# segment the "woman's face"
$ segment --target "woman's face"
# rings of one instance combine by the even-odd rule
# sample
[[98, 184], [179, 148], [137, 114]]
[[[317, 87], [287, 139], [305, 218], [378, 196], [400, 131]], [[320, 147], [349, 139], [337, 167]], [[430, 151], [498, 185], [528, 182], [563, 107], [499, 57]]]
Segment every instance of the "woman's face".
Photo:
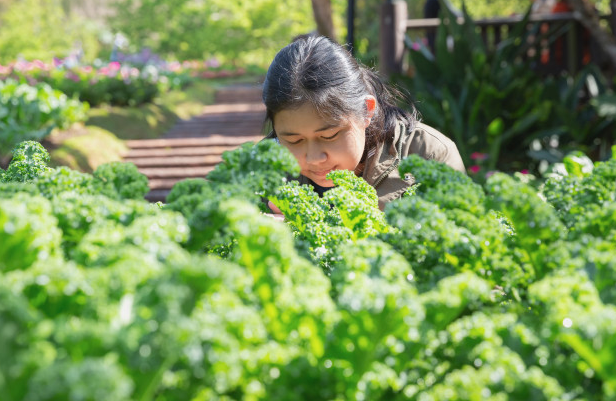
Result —
[[333, 187], [333, 182], [324, 177], [332, 170], [347, 170], [354, 171], [360, 161], [364, 151], [365, 141], [365, 130], [370, 122], [370, 117], [374, 111], [374, 98], [369, 96], [367, 100], [368, 118], [352, 118], [347, 121], [333, 124], [321, 118], [312, 105], [306, 103], [297, 109], [279, 111], [274, 117], [273, 122], [275, 130], [281, 144], [291, 151], [300, 164], [301, 174], [307, 177], [317, 184], [324, 187]]

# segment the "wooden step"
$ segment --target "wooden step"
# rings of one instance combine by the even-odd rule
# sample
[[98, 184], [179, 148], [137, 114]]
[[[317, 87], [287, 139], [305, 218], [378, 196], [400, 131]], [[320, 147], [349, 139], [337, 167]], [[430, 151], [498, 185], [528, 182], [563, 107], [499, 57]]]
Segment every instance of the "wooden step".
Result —
[[125, 158], [125, 160], [134, 163], [138, 168], [147, 167], [181, 167], [204, 166], [216, 165], [222, 161], [221, 155], [209, 155], [205, 156], [192, 156], [180, 157], [178, 156], [146, 157], [131, 159]]
[[234, 103], [219, 104], [209, 105], [204, 107], [202, 112], [202, 116], [194, 117], [198, 119], [202, 119], [206, 116], [213, 114], [227, 114], [242, 113], [251, 114], [255, 113], [264, 114], [266, 109], [264, 104], [262, 102], [256, 103], [240, 103], [232, 104]]
[[165, 178], [153, 179], [149, 180], [149, 188], [152, 190], [168, 190], [172, 188], [176, 183], [181, 181], [187, 179], [187, 177], [178, 177], [174, 178]]
[[139, 168], [139, 171], [150, 179], [157, 178], [187, 178], [200, 177], [204, 178], [208, 173], [214, 169], [214, 166], [199, 166], [197, 167], [167, 167], [155, 168], [157, 167], [149, 168]]
[[236, 144], [227, 146], [182, 147], [166, 148], [153, 148], [131, 149], [122, 154], [125, 161], [133, 161], [140, 158], [163, 157], [194, 156], [198, 156], [221, 155], [223, 152], [232, 150], [237, 148]]
[[124, 160], [135, 164], [141, 173], [148, 177], [150, 190], [145, 198], [152, 202], [164, 202], [171, 189], [176, 183], [189, 178], [205, 178], [222, 160], [221, 156], [223, 152], [232, 150], [247, 142], [255, 143], [263, 139], [263, 124], [265, 120], [266, 110], [262, 102], [262, 88], [258, 85], [238, 85], [217, 90], [215, 97], [216, 104], [204, 107], [200, 115], [190, 119], [180, 121], [160, 139], [126, 141], [129, 150], [123, 154]]
[[[220, 134], [220, 130], [211, 131], [206, 128], [195, 128], [193, 129], [181, 130], [175, 131], [177, 130], [169, 131], [164, 137], [170, 139], [185, 138], [203, 138], [213, 133]], [[260, 136], [259, 140], [263, 138], [262, 132], [258, 129], [248, 129], [244, 128], [244, 129], [231, 130], [227, 130], [223, 136], [230, 137], [240, 137], [249, 135], [256, 136]]]
[[262, 102], [262, 86], [239, 86], [237, 87], [229, 87], [218, 90], [215, 94], [215, 103], [235, 103], [258, 102]]
[[166, 138], [156, 139], [130, 140], [126, 141], [126, 145], [131, 149], [162, 148], [191, 147], [216, 146], [238, 146], [247, 142], [257, 142], [264, 137], [260, 135], [248, 135], [234, 136], [212, 135], [212, 136], [201, 138]]

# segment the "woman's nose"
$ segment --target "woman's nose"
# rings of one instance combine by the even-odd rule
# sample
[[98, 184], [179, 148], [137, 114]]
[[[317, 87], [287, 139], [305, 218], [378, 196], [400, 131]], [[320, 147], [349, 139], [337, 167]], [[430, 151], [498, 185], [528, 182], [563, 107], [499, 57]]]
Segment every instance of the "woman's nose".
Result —
[[327, 160], [327, 155], [326, 151], [323, 146], [317, 143], [312, 142], [307, 144], [306, 155], [306, 162], [309, 164], [319, 164]]

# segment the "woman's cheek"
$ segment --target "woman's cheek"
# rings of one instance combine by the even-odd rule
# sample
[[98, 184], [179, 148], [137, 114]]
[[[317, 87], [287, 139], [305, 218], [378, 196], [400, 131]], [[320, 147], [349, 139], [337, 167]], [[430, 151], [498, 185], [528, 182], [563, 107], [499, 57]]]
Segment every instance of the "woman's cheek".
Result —
[[300, 165], [301, 166], [302, 166], [303, 160], [302, 154], [303, 155], [302, 147], [299, 143], [295, 145], [291, 146], [285, 146], [292, 154], [296, 159]]

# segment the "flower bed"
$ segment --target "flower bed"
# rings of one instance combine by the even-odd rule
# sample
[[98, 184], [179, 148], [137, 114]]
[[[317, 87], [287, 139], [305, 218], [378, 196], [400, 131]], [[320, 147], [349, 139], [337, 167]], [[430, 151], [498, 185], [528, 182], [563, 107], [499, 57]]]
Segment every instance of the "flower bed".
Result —
[[0, 80], [11, 78], [34, 85], [38, 83], [46, 83], [70, 96], [75, 96], [93, 107], [102, 104], [122, 106], [136, 106], [151, 102], [159, 94], [175, 89], [184, 89], [193, 79], [238, 77], [247, 73], [245, 68], [224, 68], [212, 60], [204, 61], [166, 62], [138, 65], [117, 62], [111, 62], [105, 65], [96, 66], [65, 63], [61, 60], [56, 60], [52, 63], [45, 63], [39, 60], [31, 62], [18, 62], [5, 66], [0, 66]]

